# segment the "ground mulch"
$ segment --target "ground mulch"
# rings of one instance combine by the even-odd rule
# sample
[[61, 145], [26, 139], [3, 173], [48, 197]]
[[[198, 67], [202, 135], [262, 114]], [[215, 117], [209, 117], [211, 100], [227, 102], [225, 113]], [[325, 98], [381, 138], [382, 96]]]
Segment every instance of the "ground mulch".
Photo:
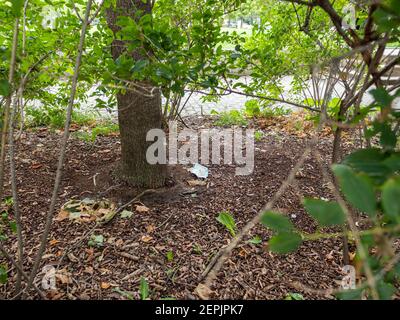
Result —
[[[229, 211], [234, 217], [240, 230], [268, 201], [278, 189], [304, 150], [305, 145], [310, 139], [310, 134], [288, 132], [280, 123], [259, 126], [256, 122], [251, 124], [264, 132], [264, 138], [256, 143], [255, 171], [251, 176], [235, 176], [235, 167], [227, 165], [210, 165], [210, 175], [205, 185], [192, 187], [186, 182], [194, 179], [185, 166], [170, 167], [168, 185], [155, 193], [146, 194], [128, 209], [135, 213], [129, 218], [115, 217], [112, 221], [93, 230], [94, 223], [78, 223], [67, 220], [54, 222], [42, 266], [51, 265], [57, 269], [57, 290], [46, 291], [49, 299], [139, 299], [139, 284], [142, 277], [149, 282], [151, 300], [169, 297], [179, 299], [198, 299], [194, 291], [207, 265], [218, 250], [232, 239], [231, 234], [215, 219], [221, 211]], [[333, 296], [312, 292], [306, 288], [318, 290], [338, 287], [341, 279], [341, 240], [324, 240], [304, 243], [297, 252], [287, 255], [279, 255], [269, 252], [266, 243], [272, 233], [260, 225], [253, 229], [225, 263], [212, 288], [214, 299], [284, 299], [290, 293], [301, 293], [306, 299], [329, 299]], [[61, 133], [42, 129], [24, 133], [17, 145], [17, 159], [18, 185], [27, 257], [24, 268], [29, 270], [38, 246], [50, 200], [56, 170]], [[119, 207], [143, 191], [120, 182], [112, 173], [120, 156], [120, 145], [117, 136], [97, 137], [94, 145], [72, 137], [68, 147], [67, 158], [57, 208], [71, 199], [110, 199]], [[292, 185], [276, 205], [276, 209], [288, 216], [298, 228], [306, 232], [314, 232], [317, 224], [305, 213], [300, 201], [301, 196], [330, 198], [330, 194], [314, 159], [310, 156], [296, 178], [297, 189]], [[331, 154], [331, 135], [323, 134], [317, 146], [328, 164]], [[209, 118], [185, 119], [185, 123], [192, 128], [213, 126]], [[86, 236], [90, 231], [105, 238], [102, 247], [90, 247]], [[12, 281], [0, 287], [0, 298], [11, 298], [13, 294]], [[16, 253], [15, 236], [11, 235], [7, 243], [10, 252]], [[257, 235], [264, 241], [256, 245], [246, 242]], [[347, 151], [355, 147], [349, 138], [344, 144]], [[136, 211], [136, 204], [150, 208], [147, 212]], [[40, 273], [35, 281], [39, 286], [44, 273]], [[173, 259], [167, 259], [168, 251], [173, 253]], [[305, 288], [293, 287], [299, 281]], [[15, 270], [11, 269], [10, 278], [15, 277]], [[30, 298], [38, 298], [33, 290]]]

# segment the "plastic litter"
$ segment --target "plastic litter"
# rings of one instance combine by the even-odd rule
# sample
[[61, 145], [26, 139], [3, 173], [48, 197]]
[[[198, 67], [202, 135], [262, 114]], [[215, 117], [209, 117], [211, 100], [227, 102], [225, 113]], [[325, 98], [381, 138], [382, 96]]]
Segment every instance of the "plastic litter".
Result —
[[209, 171], [207, 167], [201, 165], [196, 163], [189, 171], [197, 177], [202, 179], [206, 179], [208, 177], [209, 173]]

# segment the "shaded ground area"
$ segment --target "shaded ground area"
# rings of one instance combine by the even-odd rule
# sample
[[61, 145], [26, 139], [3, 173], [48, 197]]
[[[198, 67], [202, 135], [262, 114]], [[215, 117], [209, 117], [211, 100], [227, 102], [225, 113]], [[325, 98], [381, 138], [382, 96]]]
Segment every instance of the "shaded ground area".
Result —
[[[252, 176], [235, 176], [235, 166], [210, 166], [210, 176], [205, 185], [192, 187], [186, 182], [194, 179], [184, 166], [171, 167], [168, 187], [145, 195], [129, 209], [135, 214], [129, 218], [115, 217], [111, 222], [93, 229], [96, 223], [78, 223], [67, 220], [54, 222], [43, 265], [53, 265], [57, 270], [57, 290], [47, 291], [50, 299], [125, 299], [131, 294], [135, 300], [139, 298], [139, 283], [142, 276], [148, 280], [152, 299], [167, 297], [186, 299], [197, 298], [193, 293], [208, 263], [221, 247], [230, 242], [231, 234], [215, 219], [221, 211], [230, 211], [235, 218], [239, 229], [261, 209], [277, 190], [302, 153], [309, 138], [308, 134], [291, 134], [286, 131], [284, 121], [273, 121], [260, 123], [265, 134], [263, 140], [256, 143], [256, 155], [255, 170]], [[341, 241], [327, 240], [305, 243], [296, 253], [289, 255], [276, 255], [269, 252], [265, 244], [272, 234], [262, 226], [257, 226], [246, 239], [259, 235], [264, 243], [255, 245], [243, 241], [220, 272], [213, 288], [215, 299], [281, 299], [291, 292], [301, 293], [307, 298], [331, 298], [327, 296], [318, 296], [293, 287], [293, 282], [298, 281], [307, 287], [320, 290], [338, 286], [340, 281]], [[43, 131], [27, 132], [18, 143], [17, 167], [24, 235], [27, 245], [28, 262], [32, 263], [39, 241], [49, 203], [57, 162], [60, 134]], [[119, 137], [98, 137], [94, 145], [72, 138], [68, 148], [67, 160], [57, 209], [70, 199], [107, 198], [121, 206], [143, 191], [121, 184], [111, 173], [119, 157]], [[301, 229], [307, 232], [315, 232], [316, 225], [302, 208], [298, 192], [292, 187], [277, 203], [276, 208], [282, 211]], [[321, 177], [316, 161], [310, 157], [296, 179], [303, 196], [329, 197], [329, 192]], [[87, 235], [90, 231], [104, 236], [104, 246], [89, 247]], [[327, 135], [321, 138], [318, 148], [329, 162], [331, 138]], [[206, 118], [185, 120], [191, 127], [207, 127], [211, 122]], [[11, 298], [13, 290], [10, 284], [0, 287], [0, 298]], [[7, 243], [15, 254], [16, 242], [12, 236]], [[136, 205], [143, 205], [150, 209], [146, 212], [136, 211]], [[36, 280], [39, 285], [44, 273], [40, 273]], [[173, 259], [166, 257], [171, 250]], [[350, 143], [345, 148], [354, 148]], [[15, 276], [13, 269], [9, 276]]]

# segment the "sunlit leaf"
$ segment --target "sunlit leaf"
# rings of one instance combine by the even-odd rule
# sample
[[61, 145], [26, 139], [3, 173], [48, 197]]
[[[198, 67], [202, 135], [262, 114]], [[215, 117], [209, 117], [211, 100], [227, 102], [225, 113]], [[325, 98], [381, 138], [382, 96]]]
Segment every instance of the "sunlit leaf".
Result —
[[142, 300], [146, 300], [149, 296], [149, 285], [147, 281], [143, 276], [140, 281], [140, 289], [139, 287], [140, 292], [140, 296]]
[[236, 225], [235, 221], [233, 217], [230, 213], [226, 212], [221, 212], [217, 218], [216, 218], [218, 222], [219, 222], [225, 226], [231, 234], [233, 236], [237, 235], [236, 234]]

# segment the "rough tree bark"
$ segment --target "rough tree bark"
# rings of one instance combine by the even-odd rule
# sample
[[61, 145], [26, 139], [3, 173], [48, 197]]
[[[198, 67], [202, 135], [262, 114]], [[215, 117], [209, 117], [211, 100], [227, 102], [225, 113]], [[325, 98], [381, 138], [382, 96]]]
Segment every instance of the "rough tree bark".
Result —
[[[163, 186], [165, 182], [166, 172], [166, 165], [161, 164], [151, 165], [146, 161], [146, 152], [151, 142], [146, 142], [146, 138], [147, 132], [151, 129], [160, 129], [162, 124], [161, 103], [161, 93], [159, 89], [153, 88], [151, 95], [142, 93], [140, 87], [151, 87], [151, 83], [144, 82], [142, 83], [136, 83], [134, 91], [127, 88], [126, 93], [118, 93], [117, 97], [122, 159], [117, 174], [124, 180], [133, 185], [151, 188], [155, 188]], [[152, 9], [152, 4], [150, 0], [145, 3], [141, 0], [117, 0], [115, 8], [109, 8], [106, 13], [107, 22], [110, 28], [115, 34], [120, 29], [116, 23], [118, 16], [127, 16], [133, 19], [139, 19], [136, 13], [140, 10], [143, 15], [151, 13]], [[135, 61], [147, 58], [138, 50], [131, 52], [126, 52], [126, 42], [115, 39], [112, 44], [111, 51], [114, 61], [123, 54], [129, 54]], [[148, 56], [153, 53], [147, 52]]]

